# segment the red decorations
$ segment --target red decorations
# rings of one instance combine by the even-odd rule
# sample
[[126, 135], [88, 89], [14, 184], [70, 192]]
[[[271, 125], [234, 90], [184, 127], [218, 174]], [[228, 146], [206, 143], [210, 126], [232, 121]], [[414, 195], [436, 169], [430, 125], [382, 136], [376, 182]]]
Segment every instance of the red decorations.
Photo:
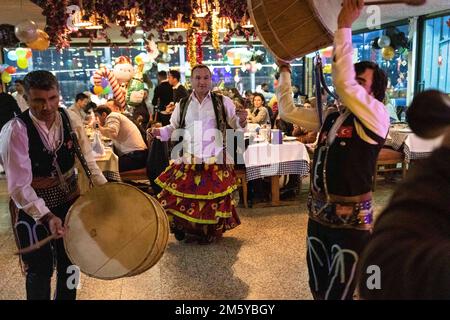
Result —
[[201, 64], [203, 61], [203, 52], [202, 47], [203, 41], [202, 36], [201, 34], [197, 34], [196, 37], [196, 47], [197, 45], [196, 52], [196, 59], [198, 64]]

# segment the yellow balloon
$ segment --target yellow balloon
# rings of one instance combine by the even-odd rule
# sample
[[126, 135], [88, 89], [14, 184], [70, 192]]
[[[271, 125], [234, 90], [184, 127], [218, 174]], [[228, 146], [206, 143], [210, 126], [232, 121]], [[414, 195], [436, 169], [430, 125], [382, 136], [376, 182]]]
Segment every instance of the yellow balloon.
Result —
[[157, 46], [159, 51], [163, 53], [167, 53], [168, 51], [168, 47], [167, 43], [163, 42], [160, 43], [159, 42]]
[[11, 82], [12, 78], [10, 74], [8, 72], [4, 71], [1, 75], [1, 79], [3, 83], [7, 83]]
[[323, 69], [323, 73], [326, 74], [331, 74], [332, 72], [332, 65], [330, 64], [328, 64], [324, 66]]
[[386, 60], [390, 60], [394, 58], [395, 54], [395, 49], [393, 47], [389, 46], [388, 47], [382, 48], [382, 57]]
[[102, 94], [102, 93], [104, 89], [100, 86], [94, 86], [94, 89], [93, 90], [96, 95], [98, 95]]
[[34, 41], [29, 43], [27, 43], [27, 45], [29, 48], [42, 51], [42, 50], [46, 50], [49, 47], [50, 43], [49, 37], [47, 33], [40, 29], [37, 30], [38, 34], [38, 38]]
[[22, 69], [24, 69], [28, 68], [28, 60], [25, 58], [21, 58], [17, 60], [17, 66]]
[[241, 59], [240, 58], [237, 58], [233, 59], [233, 64], [234, 66], [238, 66], [241, 65]]

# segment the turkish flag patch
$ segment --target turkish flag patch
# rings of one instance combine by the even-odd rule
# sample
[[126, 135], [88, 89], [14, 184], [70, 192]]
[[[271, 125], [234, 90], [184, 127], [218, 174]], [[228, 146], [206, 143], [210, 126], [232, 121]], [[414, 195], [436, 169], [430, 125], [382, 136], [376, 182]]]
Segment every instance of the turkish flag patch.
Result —
[[341, 127], [340, 127], [337, 133], [337, 137], [342, 138], [351, 138], [353, 134], [353, 127], [351, 126], [343, 126]]

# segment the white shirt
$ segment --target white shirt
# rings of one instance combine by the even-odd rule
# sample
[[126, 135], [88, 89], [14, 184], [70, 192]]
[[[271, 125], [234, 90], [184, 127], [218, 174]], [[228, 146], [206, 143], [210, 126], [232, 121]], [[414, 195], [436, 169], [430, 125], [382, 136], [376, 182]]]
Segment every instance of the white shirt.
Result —
[[108, 128], [113, 129], [113, 133], [105, 132], [102, 131], [102, 134], [112, 140], [120, 156], [134, 151], [142, 150], [146, 150], [147, 146], [138, 128], [132, 121], [122, 114], [117, 112], [111, 112], [107, 117], [104, 127]]
[[28, 109], [29, 107], [27, 102], [22, 94], [19, 94], [17, 91], [12, 94], [12, 95], [16, 100], [20, 109], [22, 112]]
[[66, 110], [68, 111], [68, 112], [73, 114], [73, 115], [78, 117], [82, 124], [84, 122], [87, 115], [83, 110], [79, 108], [74, 104]]
[[[372, 96], [356, 81], [353, 60], [352, 34], [350, 28], [343, 28], [336, 31], [335, 36], [335, 40], [333, 68], [333, 80], [336, 91], [342, 102], [364, 125], [367, 128], [382, 138], [386, 138], [389, 128], [389, 116], [385, 108], [383, 103], [377, 100]], [[290, 72], [285, 71], [280, 74], [278, 86], [276, 90], [277, 94], [280, 115], [283, 120], [290, 122], [303, 127], [309, 130], [318, 130], [319, 121], [316, 109], [299, 108], [295, 106], [291, 95], [292, 94]], [[354, 122], [357, 134], [365, 141], [371, 144], [378, 144], [367, 135], [359, 123], [355, 120]]]
[[[32, 217], [37, 220], [41, 218], [50, 211], [42, 198], [38, 197], [31, 185], [32, 179], [32, 172], [31, 161], [29, 155], [29, 143], [26, 125], [18, 118], [14, 118], [5, 125], [0, 133], [0, 162], [3, 166], [6, 172], [8, 192], [18, 208], [23, 210]], [[97, 186], [108, 182], [98, 167], [93, 156], [91, 146], [83, 127], [78, 125], [71, 120], [71, 125], [78, 138], [82, 150], [92, 174], [93, 181]], [[51, 150], [58, 148], [63, 143], [62, 134], [62, 121], [59, 112], [52, 127], [48, 129], [44, 122], [40, 121], [30, 113], [31, 118], [36, 128], [43, 139], [44, 145]]]
[[[177, 141], [180, 136], [184, 136], [183, 143], [184, 151], [191, 154], [200, 159], [206, 160], [219, 155], [223, 148], [223, 139], [218, 134], [216, 118], [210, 91], [200, 104], [196, 96], [193, 91], [190, 97], [190, 103], [186, 112], [185, 125], [185, 130], [175, 130], [180, 128], [180, 103], [177, 103], [170, 119], [170, 124], [160, 129], [160, 136], [162, 141], [169, 141], [167, 140]], [[241, 129], [239, 122], [239, 118], [236, 114], [234, 105], [232, 101], [229, 97], [223, 96], [224, 107], [227, 119], [226, 120], [230, 127], [234, 129]]]

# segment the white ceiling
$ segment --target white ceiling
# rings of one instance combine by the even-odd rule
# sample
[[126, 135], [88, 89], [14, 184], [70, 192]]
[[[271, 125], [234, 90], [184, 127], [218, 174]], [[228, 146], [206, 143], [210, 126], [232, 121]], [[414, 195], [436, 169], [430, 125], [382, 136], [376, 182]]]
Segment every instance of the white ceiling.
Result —
[[[35, 21], [41, 29], [45, 27], [45, 17], [41, 16], [42, 9], [28, 0], [0, 0], [0, 24], [10, 24], [14, 25], [24, 20], [29, 19]], [[428, 0], [426, 4], [418, 7], [399, 4], [400, 5], [391, 5], [381, 6], [381, 15], [382, 23], [387, 23], [415, 16], [438, 12], [450, 9], [450, 0]], [[108, 31], [112, 40], [116, 42], [127, 42], [128, 40], [120, 37], [120, 33], [115, 26]], [[365, 23], [367, 14], [363, 15], [357, 22], [354, 27], [355, 30], [367, 28]], [[341, 2], [341, 0], [321, 0], [318, 2], [323, 3], [330, 2], [334, 5], [326, 6], [325, 4], [324, 8], [336, 7], [335, 2]], [[75, 42], [86, 41], [86, 40], [77, 39]]]

